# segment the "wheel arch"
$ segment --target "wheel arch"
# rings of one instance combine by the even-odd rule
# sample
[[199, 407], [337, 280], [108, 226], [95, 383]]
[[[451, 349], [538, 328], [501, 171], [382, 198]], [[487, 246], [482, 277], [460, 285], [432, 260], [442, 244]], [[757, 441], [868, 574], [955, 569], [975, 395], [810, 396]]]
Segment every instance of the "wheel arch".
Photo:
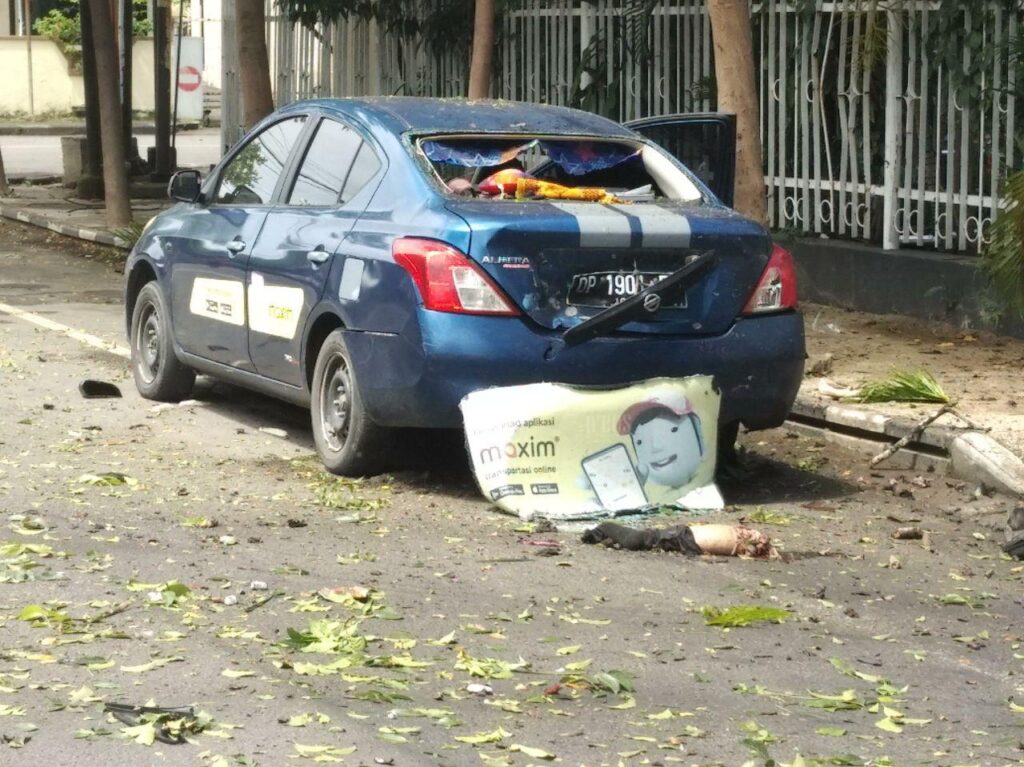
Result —
[[138, 295], [144, 285], [152, 281], [157, 281], [157, 272], [151, 263], [144, 259], [139, 259], [131, 268], [126, 280], [125, 295], [125, 317], [127, 329], [130, 335], [132, 318]]
[[308, 391], [312, 392], [312, 383], [318, 355], [321, 347], [329, 335], [337, 329], [346, 327], [345, 323], [336, 311], [329, 306], [324, 308], [311, 320], [307, 334], [302, 354], [303, 379]]

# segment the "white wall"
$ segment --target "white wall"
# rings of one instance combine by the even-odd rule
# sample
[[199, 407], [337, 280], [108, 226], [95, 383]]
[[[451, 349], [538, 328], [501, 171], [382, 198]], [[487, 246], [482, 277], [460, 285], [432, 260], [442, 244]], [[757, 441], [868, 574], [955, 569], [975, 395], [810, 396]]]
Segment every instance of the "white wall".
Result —
[[0, 70], [3, 74], [4, 82], [0, 92], [0, 114], [25, 113], [32, 111], [37, 114], [70, 112], [73, 104], [80, 103], [82, 98], [81, 79], [70, 74], [67, 60], [56, 44], [46, 38], [33, 36], [31, 40], [32, 62], [33, 109], [30, 111], [29, 84], [29, 60], [26, 37], [0, 37]]
[[222, 61], [221, 49], [222, 33], [222, 0], [192, 0], [190, 4], [191, 14], [191, 35], [197, 37], [202, 36], [204, 43], [204, 59], [203, 82], [218, 89], [222, 87], [221, 67]]
[[[3, 75], [3, 85], [0, 89], [0, 115], [28, 115], [31, 111], [38, 116], [50, 114], [69, 114], [73, 109], [84, 106], [84, 88], [81, 74], [72, 74], [68, 61], [56, 44], [47, 38], [32, 36], [32, 59], [33, 107], [30, 111], [27, 45], [25, 37], [0, 37], [0, 71]], [[135, 111], [153, 111], [154, 105], [153, 42], [151, 38], [139, 38], [133, 42], [132, 106]]]

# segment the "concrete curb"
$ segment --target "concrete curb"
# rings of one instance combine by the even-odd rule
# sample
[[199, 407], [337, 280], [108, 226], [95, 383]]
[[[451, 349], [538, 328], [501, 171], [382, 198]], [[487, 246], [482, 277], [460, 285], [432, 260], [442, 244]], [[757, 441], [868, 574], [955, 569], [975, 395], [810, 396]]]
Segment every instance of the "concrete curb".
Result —
[[983, 484], [1005, 494], [1024, 499], [1024, 462], [1000, 443], [984, 433], [968, 431], [955, 438], [950, 448], [951, 466], [954, 474]]
[[[48, 136], [85, 135], [85, 121], [68, 121], [53, 123], [32, 123], [0, 122], [0, 135], [15, 135]], [[151, 123], [135, 123], [132, 130], [134, 134], [147, 135], [155, 133], [155, 125]], [[179, 130], [183, 129], [180, 125]]]
[[11, 206], [0, 206], [0, 216], [46, 229], [62, 235], [117, 248], [126, 249], [130, 247], [128, 243], [108, 232], [58, 223], [41, 214]]
[[[868, 409], [841, 404], [825, 403], [806, 396], [798, 396], [791, 413], [790, 422], [803, 429], [815, 430], [836, 436], [863, 451], [881, 452], [884, 443], [890, 443], [914, 434], [904, 453], [911, 458], [908, 468], [940, 467], [951, 475], [1018, 498], [1024, 498], [1024, 461], [988, 434], [967, 429], [959, 429], [934, 424], [920, 431], [911, 419], [888, 416]], [[129, 244], [107, 232], [57, 223], [40, 214], [10, 206], [0, 206], [0, 216], [47, 229], [63, 235], [128, 250]]]
[[1017, 498], [1024, 498], [1024, 461], [988, 434], [970, 429], [933, 424], [922, 430], [910, 419], [885, 415], [869, 409], [842, 404], [824, 403], [808, 396], [798, 396], [791, 414], [791, 421], [801, 428], [818, 429], [876, 454], [888, 445], [911, 434], [903, 461], [879, 464], [882, 468], [895, 465], [907, 468], [940, 467], [950, 475]]

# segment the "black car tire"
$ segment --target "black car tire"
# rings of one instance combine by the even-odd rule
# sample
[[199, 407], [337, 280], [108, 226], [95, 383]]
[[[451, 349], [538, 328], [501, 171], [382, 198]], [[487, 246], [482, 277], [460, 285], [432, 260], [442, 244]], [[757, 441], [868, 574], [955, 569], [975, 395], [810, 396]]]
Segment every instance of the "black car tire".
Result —
[[326, 338], [318, 354], [313, 376], [311, 396], [311, 413], [312, 429], [317, 452], [327, 470], [335, 475], [362, 476], [372, 474], [380, 467], [391, 430], [380, 426], [371, 420], [364, 407], [349, 354], [341, 330], [335, 330]]
[[158, 401], [173, 402], [181, 401], [190, 395], [195, 381], [195, 371], [181, 362], [175, 355], [166, 305], [160, 287], [154, 280], [144, 285], [138, 293], [132, 314], [130, 337], [131, 367], [138, 391], [145, 398]]

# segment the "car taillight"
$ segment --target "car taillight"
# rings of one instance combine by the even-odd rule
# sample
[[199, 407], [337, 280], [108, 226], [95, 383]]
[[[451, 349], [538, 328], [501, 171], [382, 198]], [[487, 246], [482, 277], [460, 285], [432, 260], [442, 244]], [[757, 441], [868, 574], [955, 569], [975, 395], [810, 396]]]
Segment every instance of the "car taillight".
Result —
[[393, 259], [409, 273], [417, 287], [425, 308], [436, 311], [452, 313], [498, 315], [510, 316], [519, 314], [518, 310], [504, 297], [486, 274], [460, 251], [444, 242], [427, 239], [406, 237], [395, 240], [392, 247]]
[[791, 254], [780, 246], [774, 244], [771, 256], [756, 287], [744, 307], [743, 314], [747, 315], [791, 309], [797, 307], [797, 289], [795, 268]]

